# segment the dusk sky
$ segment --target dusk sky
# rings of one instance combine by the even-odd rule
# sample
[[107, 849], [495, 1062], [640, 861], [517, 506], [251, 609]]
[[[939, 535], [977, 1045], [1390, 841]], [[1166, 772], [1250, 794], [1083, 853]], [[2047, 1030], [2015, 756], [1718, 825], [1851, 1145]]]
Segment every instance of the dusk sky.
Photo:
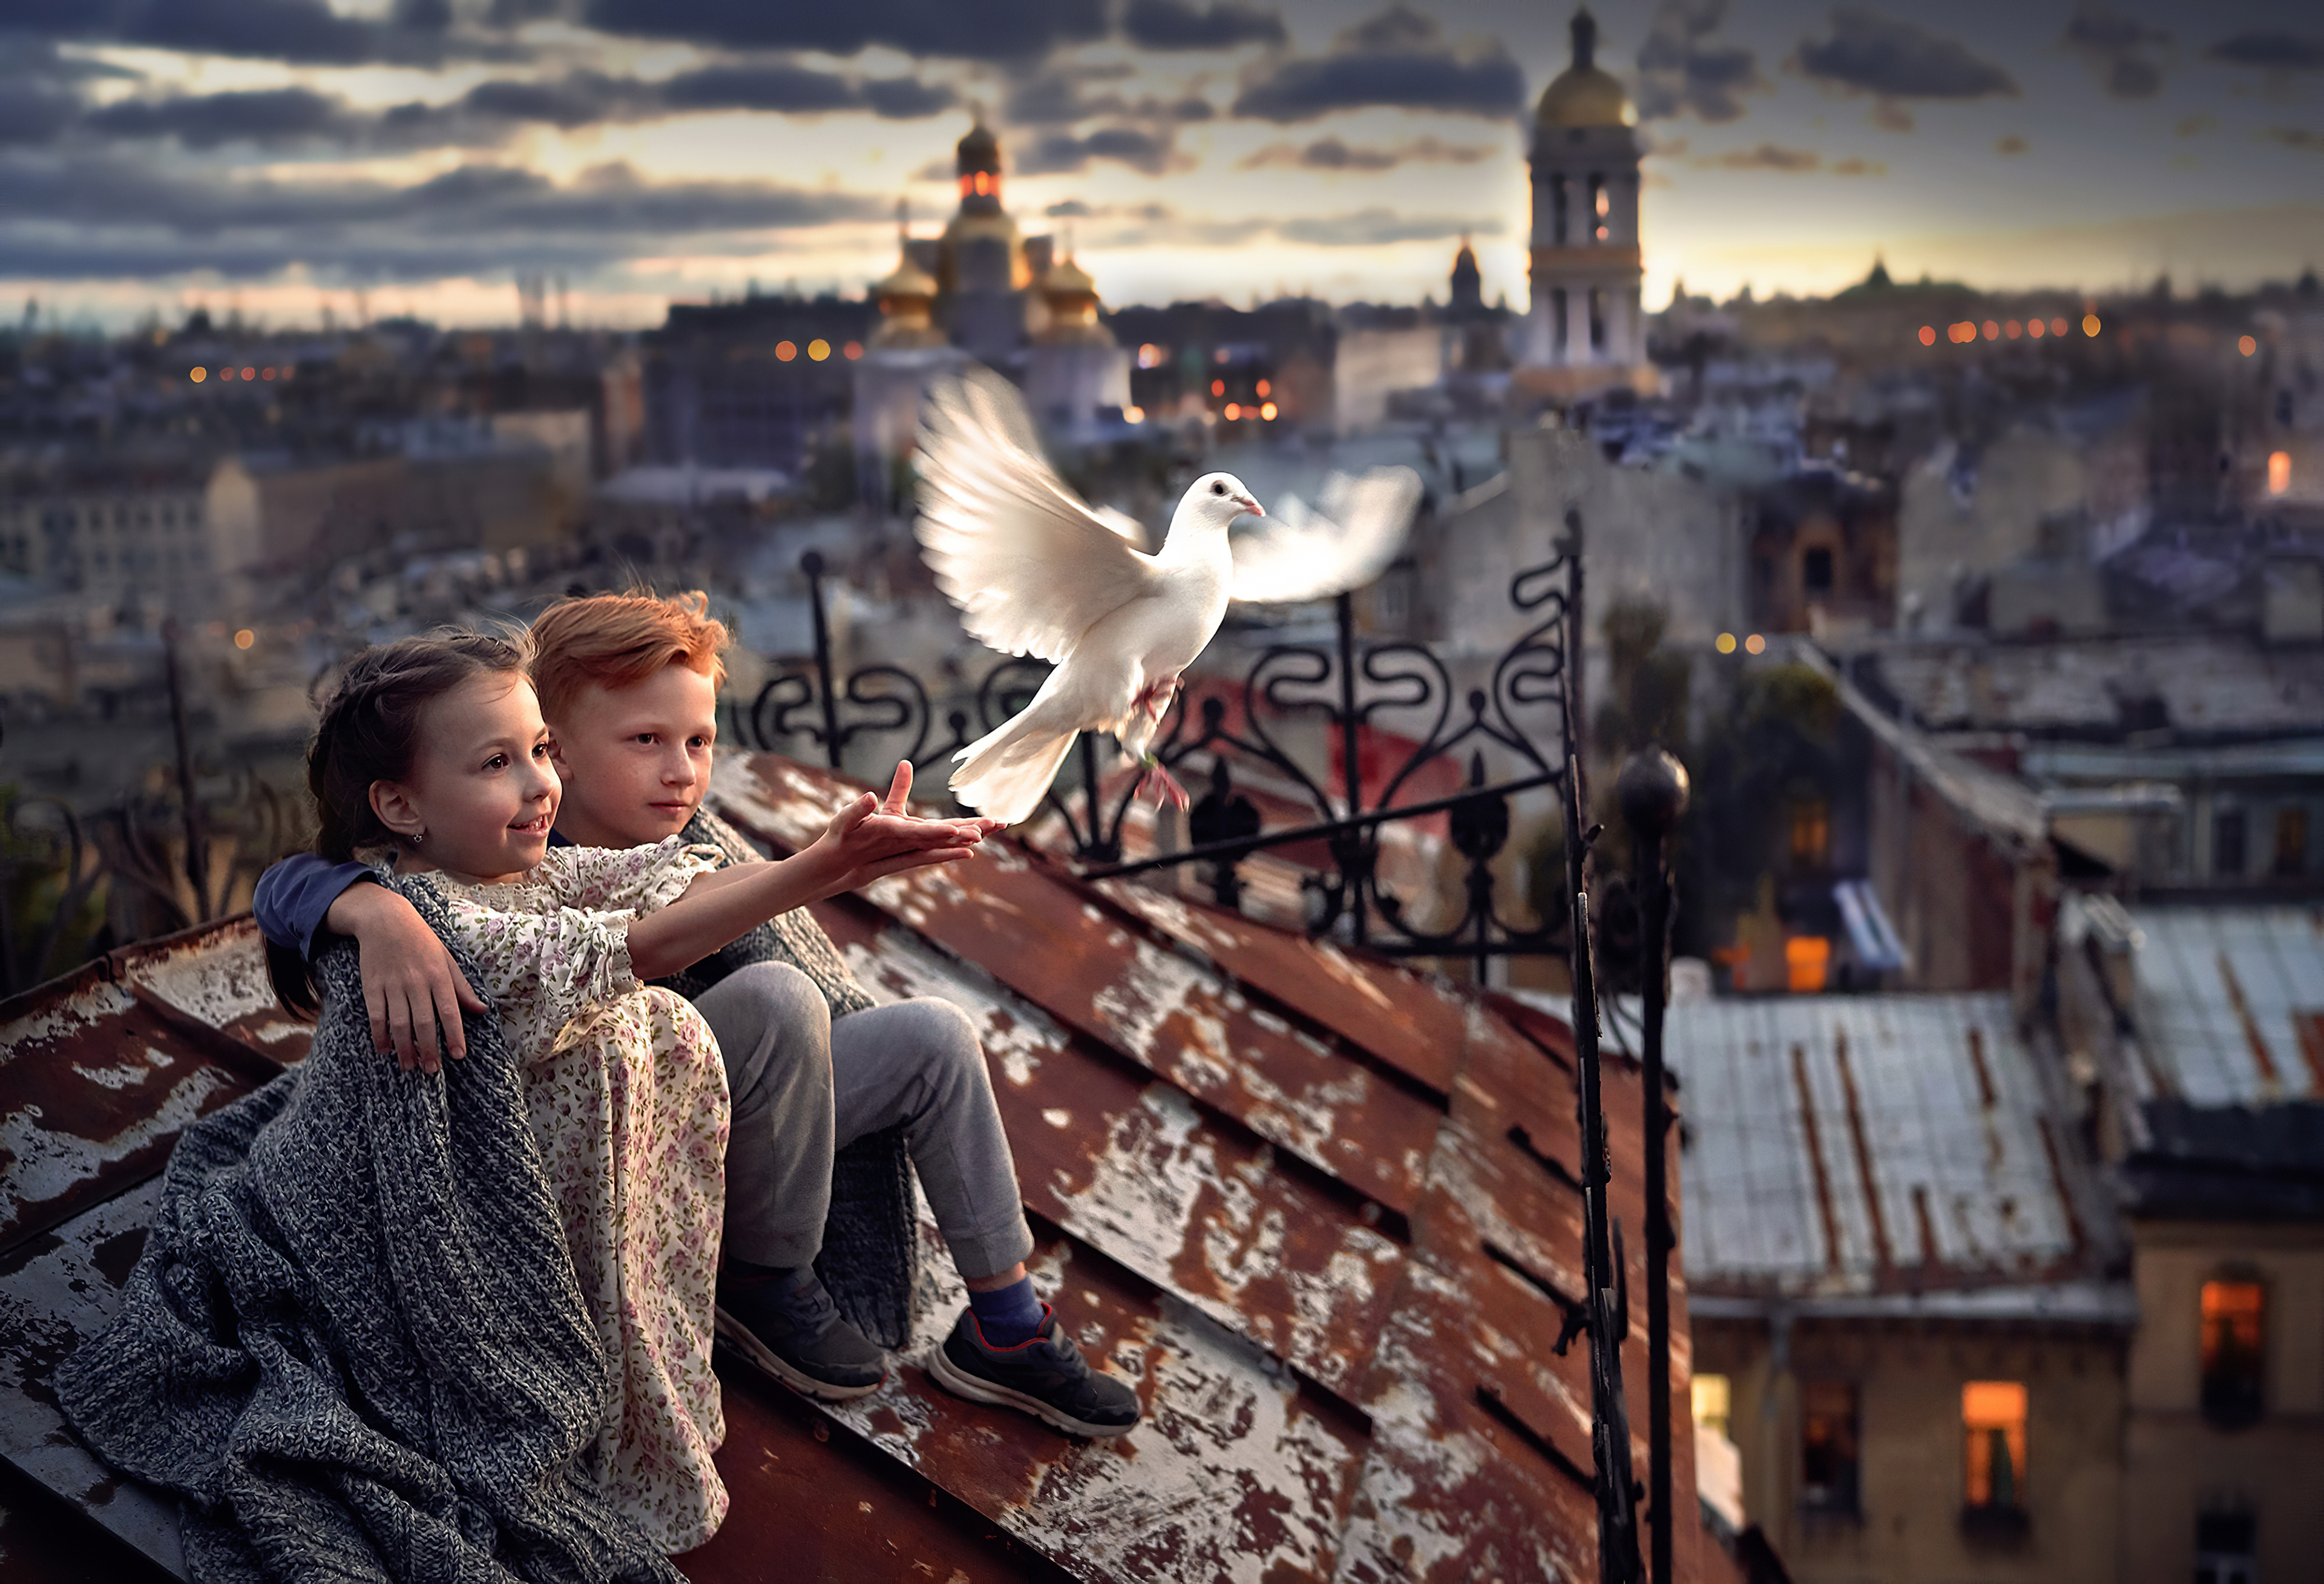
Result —
[[[1217, 0], [0, 0], [0, 281], [64, 318], [117, 325], [201, 304], [285, 326], [367, 309], [479, 325], [512, 319], [520, 271], [565, 276], [576, 323], [652, 325], [669, 300], [788, 287], [857, 292], [892, 266], [897, 198], [927, 235], [952, 211], [951, 149], [980, 106], [1004, 141], [1008, 205], [1028, 234], [1065, 228], [1110, 303], [1305, 290], [1336, 300], [1438, 298], [1459, 235], [1474, 234], [1489, 295], [1524, 307], [1525, 134], [1542, 87], [1567, 63], [1569, 5], [1458, 0], [1424, 6]], [[1895, 275], [2108, 290], [2167, 271], [2183, 286], [2286, 278], [2324, 260], [2324, 23], [2314, 3], [1830, 5], [1620, 0], [1599, 5], [1600, 62], [1629, 85], [1650, 154], [1642, 222], [1650, 306], [1683, 278], [1691, 291], [1825, 292], [1861, 277], [1878, 251]]]

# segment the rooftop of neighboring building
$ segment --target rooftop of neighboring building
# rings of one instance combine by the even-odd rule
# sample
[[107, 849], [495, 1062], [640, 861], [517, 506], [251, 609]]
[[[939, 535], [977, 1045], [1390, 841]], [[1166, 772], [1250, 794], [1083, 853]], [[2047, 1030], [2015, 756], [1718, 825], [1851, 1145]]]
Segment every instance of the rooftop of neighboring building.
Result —
[[2128, 1322], [2127, 1294], [2105, 1277], [2116, 1231], [2005, 992], [1695, 999], [1670, 1008], [1666, 1057], [1681, 1081], [1685, 1204], [1682, 1243], [1698, 1311], [1773, 1301], [1847, 1313]]

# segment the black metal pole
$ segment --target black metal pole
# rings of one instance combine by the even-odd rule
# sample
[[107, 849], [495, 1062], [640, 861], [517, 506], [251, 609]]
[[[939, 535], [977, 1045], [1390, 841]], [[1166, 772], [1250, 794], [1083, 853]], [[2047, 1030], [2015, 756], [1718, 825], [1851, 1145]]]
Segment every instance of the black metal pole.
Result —
[[[1334, 601], [1341, 700], [1340, 714], [1346, 818], [1354, 819], [1361, 811], [1361, 784], [1358, 753], [1358, 724], [1351, 592], [1342, 591]], [[1368, 936], [1364, 873], [1350, 874], [1351, 937], [1358, 945], [1365, 944]], [[1369, 839], [1359, 833], [1349, 838], [1353, 852], [1365, 854]], [[1362, 861], [1361, 869], [1369, 870], [1369, 861]]]
[[1688, 800], [1688, 777], [1676, 759], [1658, 748], [1648, 748], [1626, 763], [1617, 783], [1618, 798], [1637, 843], [1637, 873], [1641, 903], [1640, 966], [1642, 1006], [1644, 1156], [1646, 1194], [1650, 1437], [1648, 1534], [1654, 1584], [1671, 1584], [1673, 1561], [1672, 1430], [1668, 1265], [1674, 1245], [1669, 1206], [1667, 1141], [1673, 1118], [1665, 1079], [1664, 1036], [1672, 910], [1666, 844]]
[[[1595, 831], [1585, 833], [1586, 800], [1571, 691], [1562, 730], [1567, 775], [1564, 800], [1567, 895], [1572, 905], [1570, 965], [1584, 1221], [1583, 1250], [1590, 1335], [1593, 1453], [1601, 1584], [1630, 1584], [1638, 1575], [1631, 1451], [1619, 1355], [1628, 1329], [1617, 1294], [1622, 1279], [1615, 1268], [1607, 1200], [1610, 1166], [1602, 1106], [1597, 999], [1586, 872], [1588, 848]], [[1567, 608], [1565, 636], [1569, 663], [1578, 665], [1582, 632], [1577, 602]]]
[[185, 874], [189, 881], [192, 901], [191, 924], [206, 921], [210, 912], [207, 893], [207, 864], [198, 830], [199, 818], [178, 652], [178, 631], [174, 620], [167, 620], [162, 628], [165, 675], [174, 741], [176, 774], [180, 796]]
[[809, 550], [802, 557], [800, 566], [808, 579], [819, 695], [824, 723], [823, 737], [828, 767], [835, 771], [842, 769], [842, 748], [835, 690], [832, 649], [822, 587], [824, 563], [819, 552]]

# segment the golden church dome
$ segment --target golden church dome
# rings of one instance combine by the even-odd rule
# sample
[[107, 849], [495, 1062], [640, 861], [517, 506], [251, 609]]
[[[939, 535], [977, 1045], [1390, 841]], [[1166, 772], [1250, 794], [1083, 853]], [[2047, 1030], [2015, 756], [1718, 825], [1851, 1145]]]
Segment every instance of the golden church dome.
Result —
[[1635, 112], [1619, 80], [1594, 65], [1596, 23], [1585, 7], [1572, 21], [1572, 64], [1550, 83], [1539, 101], [1536, 119], [1540, 126], [1560, 128], [1618, 127], [1635, 124]]
[[933, 299], [938, 291], [938, 281], [905, 257], [892, 273], [876, 283], [872, 290], [874, 299], [883, 301], [919, 298]]
[[1097, 288], [1094, 279], [1080, 267], [1070, 255], [1055, 262], [1042, 279], [1041, 289], [1045, 294], [1053, 297], [1084, 295], [1094, 296]]

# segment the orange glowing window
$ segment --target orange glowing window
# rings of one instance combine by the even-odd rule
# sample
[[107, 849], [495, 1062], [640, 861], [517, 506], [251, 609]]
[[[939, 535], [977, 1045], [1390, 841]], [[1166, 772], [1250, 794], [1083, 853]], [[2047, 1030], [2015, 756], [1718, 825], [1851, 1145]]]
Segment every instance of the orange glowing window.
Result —
[[2277, 451], [2270, 454], [2267, 460], [2267, 486], [2270, 495], [2282, 495], [2291, 488], [2292, 457], [2288, 451]]
[[2026, 330], [2029, 336], [2038, 339], [2044, 336], [2046, 329], [2045, 322], [2037, 318], [2027, 322]]
[[861, 343], [852, 340], [844, 344], [842, 355], [850, 361], [860, 359], [863, 352]]
[[2085, 315], [2081, 322], [2081, 328], [2087, 337], [2095, 338], [2099, 335], [2102, 326], [2099, 317], [2093, 312]]
[[1792, 993], [1820, 994], [1826, 987], [1831, 953], [1831, 942], [1828, 937], [1794, 936], [1785, 939], [1784, 953], [1788, 989]]
[[1225, 389], [1224, 380], [1213, 380], [1211, 386], [1211, 394], [1214, 397], [1223, 397]]
[[816, 338], [809, 343], [807, 351], [811, 361], [819, 362], [827, 360], [831, 353], [831, 345], [826, 340]]
[[2265, 1331], [2265, 1291], [2258, 1281], [2222, 1279], [2204, 1283], [2200, 1291], [2201, 1406], [2207, 1417], [2227, 1426], [2249, 1423], [2258, 1417], [2262, 1409]]
[[1794, 868], [1813, 870], [1824, 867], [1830, 857], [1830, 811], [1828, 804], [1821, 798], [1802, 798], [1793, 802], [1790, 811], [1790, 852]]
[[1224, 417], [1231, 421], [1239, 420], [1242, 414], [1242, 410], [1239, 404], [1231, 402], [1227, 404], [1224, 410]]
[[1997, 321], [1984, 321], [1983, 329], [1983, 335], [1987, 341], [1998, 339], [2000, 335], [2000, 330]]
[[2062, 337], [2068, 334], [2069, 327], [2067, 321], [2062, 318], [2055, 318], [2051, 321], [2050, 327], [2052, 336]]
[[198, 366], [190, 370], [189, 377], [192, 382], [198, 383], [203, 382], [207, 378], [207, 369]]
[[1918, 337], [1920, 344], [1925, 346], [1932, 346], [1935, 340], [1935, 331], [1933, 327], [1924, 326], [1919, 329]]
[[2000, 1511], [2022, 1511], [2026, 1463], [2027, 1387], [2022, 1382], [1975, 1381], [1963, 1385], [1961, 1409], [1965, 1452], [1964, 1503], [1968, 1507]]
[[1259, 410], [1260, 418], [1265, 421], [1273, 421], [1278, 417], [1278, 409], [1276, 403], [1269, 401], [1262, 405]]
[[256, 370], [252, 367], [244, 367], [241, 372], [241, 378], [245, 381], [250, 381], [256, 378]]
[[794, 343], [788, 340], [779, 342], [775, 349], [775, 354], [779, 361], [788, 363], [796, 358], [798, 350]]
[[271, 367], [262, 370], [262, 379], [272, 382], [276, 376], [276, 371]]
[[2007, 337], [2013, 339], [2019, 338], [2024, 329], [2020, 321], [2013, 319], [2004, 323], [2004, 332]]
[[1270, 382], [1262, 379], [1257, 382], [1255, 388], [1256, 394], [1262, 399], [1268, 397], [1271, 392]]
[[2257, 348], [2257, 343], [2255, 337], [2247, 334], [2239, 338], [2237, 345], [2240, 354], [2246, 358], [2255, 355]]

